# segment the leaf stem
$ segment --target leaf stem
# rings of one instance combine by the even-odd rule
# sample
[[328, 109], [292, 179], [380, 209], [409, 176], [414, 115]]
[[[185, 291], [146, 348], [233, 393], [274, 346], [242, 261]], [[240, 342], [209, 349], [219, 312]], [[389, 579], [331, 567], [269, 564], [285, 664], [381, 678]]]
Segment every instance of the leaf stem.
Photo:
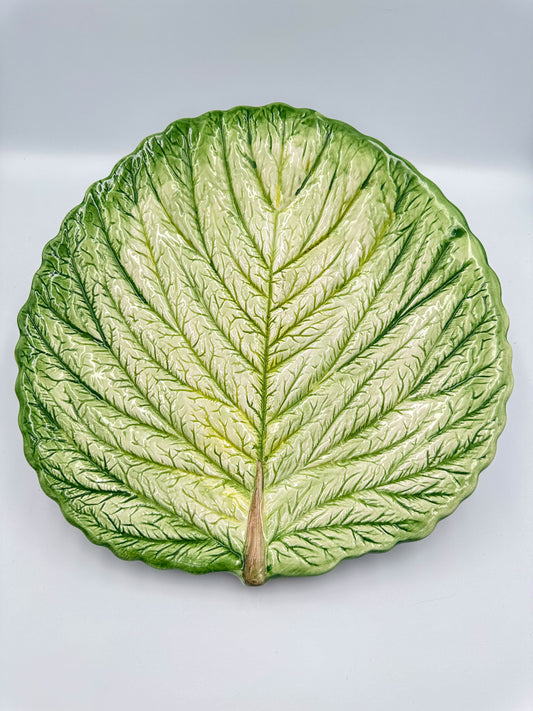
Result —
[[265, 336], [263, 354], [263, 363], [261, 397], [261, 424], [258, 443], [258, 456], [253, 494], [250, 506], [246, 533], [243, 572], [243, 577], [246, 584], [255, 586], [262, 585], [266, 579], [266, 546], [263, 526], [264, 492], [264, 481], [265, 445], [267, 430], [268, 396], [268, 367], [270, 351], [270, 333], [271, 327], [274, 274], [274, 265], [276, 253], [276, 243], [281, 197], [281, 186], [285, 138], [285, 123], [282, 122], [281, 149], [278, 167], [276, 199], [273, 204], [274, 216], [272, 236], [268, 266], [268, 286], [265, 325]]
[[262, 461], [257, 461], [255, 483], [249, 512], [246, 535], [245, 552], [243, 575], [244, 581], [247, 585], [256, 586], [262, 585], [266, 579], [266, 556], [265, 541], [263, 529], [263, 489], [264, 481]]

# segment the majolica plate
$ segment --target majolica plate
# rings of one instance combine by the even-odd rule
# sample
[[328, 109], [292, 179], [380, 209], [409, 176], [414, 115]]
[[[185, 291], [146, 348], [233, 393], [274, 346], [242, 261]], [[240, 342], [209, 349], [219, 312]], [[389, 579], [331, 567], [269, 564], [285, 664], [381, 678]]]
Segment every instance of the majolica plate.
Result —
[[18, 346], [20, 417], [26, 455], [47, 494], [57, 501], [67, 519], [120, 557], [192, 572], [231, 571], [250, 584], [261, 584], [269, 577], [319, 574], [331, 569], [342, 559], [391, 548], [397, 542], [424, 537], [474, 489], [479, 473], [493, 458], [512, 382], [506, 320], [498, 281], [463, 216], [432, 183], [374, 139], [315, 112], [277, 104], [259, 108], [241, 107], [174, 122], [164, 132], [147, 138], [104, 179], [90, 186], [82, 203], [67, 215], [57, 236], [46, 247], [27, 302], [19, 316], [21, 335]]

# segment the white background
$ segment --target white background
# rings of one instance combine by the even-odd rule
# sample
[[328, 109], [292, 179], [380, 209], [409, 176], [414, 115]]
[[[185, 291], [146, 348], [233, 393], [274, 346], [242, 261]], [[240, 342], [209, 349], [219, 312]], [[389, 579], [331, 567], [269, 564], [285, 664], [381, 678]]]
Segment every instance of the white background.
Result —
[[[1, 586], [0, 711], [138, 711], [146, 709], [282, 711], [525, 711], [533, 709], [533, 551], [532, 422], [533, 60], [533, 2], [527, 0], [283, 1], [222, 1], [4, 0], [0, 1], [2, 82], [0, 89], [0, 252]], [[248, 589], [229, 574], [194, 577], [178, 571], [156, 571], [139, 562], [122, 562], [65, 522], [56, 505], [41, 492], [35, 474], [24, 460], [14, 392], [16, 315], [25, 300], [45, 242], [54, 236], [65, 213], [82, 199], [84, 190], [143, 138], [177, 118], [237, 104], [262, 104], [274, 100], [315, 108], [380, 139], [427, 174], [465, 214], [501, 280], [504, 302], [510, 315], [515, 387], [495, 461], [482, 475], [476, 492], [425, 541], [400, 545], [388, 553], [345, 562], [320, 578], [272, 580], [261, 589]]]

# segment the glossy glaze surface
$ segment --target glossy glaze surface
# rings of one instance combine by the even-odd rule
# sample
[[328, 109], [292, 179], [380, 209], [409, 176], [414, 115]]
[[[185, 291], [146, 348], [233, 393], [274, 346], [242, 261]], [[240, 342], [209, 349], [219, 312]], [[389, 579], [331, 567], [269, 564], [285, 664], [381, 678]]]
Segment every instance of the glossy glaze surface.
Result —
[[377, 142], [315, 112], [277, 104], [261, 108], [240, 108], [175, 122], [163, 133], [149, 138], [115, 167], [110, 177], [93, 185], [47, 247], [28, 302], [20, 314], [18, 391], [26, 453], [46, 492], [57, 500], [68, 519], [121, 557], [198, 572], [229, 570], [255, 585], [274, 575], [304, 575], [325, 572], [341, 560], [426, 535], [474, 489], [478, 474], [493, 458], [512, 382], [506, 320], [497, 280], [461, 214], [424, 177]]

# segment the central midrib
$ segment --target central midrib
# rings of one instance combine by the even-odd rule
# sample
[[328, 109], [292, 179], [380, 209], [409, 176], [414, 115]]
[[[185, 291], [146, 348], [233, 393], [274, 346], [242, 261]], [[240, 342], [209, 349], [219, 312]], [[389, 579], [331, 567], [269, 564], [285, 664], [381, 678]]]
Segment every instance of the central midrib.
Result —
[[266, 545], [263, 526], [264, 506], [264, 495], [265, 444], [267, 433], [268, 369], [270, 350], [270, 340], [274, 266], [276, 251], [277, 228], [281, 198], [281, 179], [285, 134], [285, 125], [283, 124], [279, 165], [274, 213], [271, 249], [268, 270], [267, 303], [266, 307], [261, 392], [260, 426], [258, 441], [258, 459], [246, 530], [243, 572], [244, 581], [250, 585], [262, 585], [266, 579]]

